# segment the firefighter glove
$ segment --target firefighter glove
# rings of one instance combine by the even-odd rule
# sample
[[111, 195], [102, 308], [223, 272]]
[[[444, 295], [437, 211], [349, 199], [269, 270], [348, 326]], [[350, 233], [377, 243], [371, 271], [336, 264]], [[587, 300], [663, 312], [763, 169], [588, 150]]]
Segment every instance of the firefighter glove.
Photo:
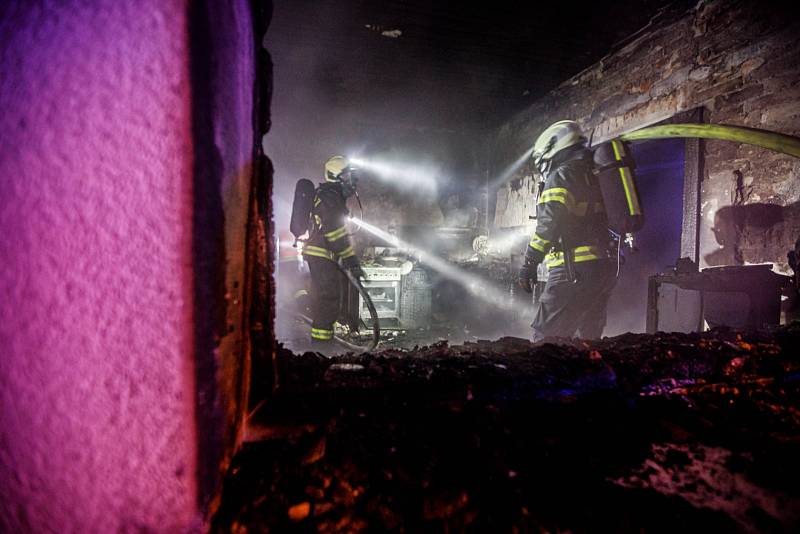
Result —
[[528, 293], [532, 293], [533, 284], [535, 284], [537, 280], [537, 263], [526, 261], [519, 272], [518, 281], [518, 286]]

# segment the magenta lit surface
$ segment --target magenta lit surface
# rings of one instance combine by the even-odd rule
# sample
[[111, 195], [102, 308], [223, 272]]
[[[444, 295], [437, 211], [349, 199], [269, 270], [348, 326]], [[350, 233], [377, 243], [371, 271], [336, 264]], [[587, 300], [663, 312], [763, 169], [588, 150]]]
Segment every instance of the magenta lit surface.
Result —
[[188, 531], [198, 526], [192, 353], [191, 188], [192, 157], [186, 2], [152, 0], [50, 1], [4, 6], [0, 21], [0, 204], [0, 314], [0, 530], [45, 532]]

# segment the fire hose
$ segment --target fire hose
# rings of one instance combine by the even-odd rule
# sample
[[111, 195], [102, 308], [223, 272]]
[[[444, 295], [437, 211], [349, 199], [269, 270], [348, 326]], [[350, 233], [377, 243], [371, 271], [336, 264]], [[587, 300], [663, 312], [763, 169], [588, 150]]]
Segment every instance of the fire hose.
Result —
[[800, 157], [800, 138], [775, 132], [744, 127], [714, 124], [672, 124], [647, 127], [621, 135], [619, 138], [625, 141], [635, 141], [670, 138], [698, 138], [724, 140], [758, 146], [796, 157]]
[[[380, 328], [378, 315], [373, 303], [368, 293], [358, 279], [348, 270], [340, 266], [338, 262], [328, 258], [326, 258], [334, 264], [345, 276], [353, 287], [354, 286], [364, 300], [371, 316], [373, 333], [371, 342], [366, 347], [353, 344], [338, 336], [334, 335], [332, 339], [349, 350], [359, 353], [368, 352], [373, 350], [378, 345], [380, 333]], [[303, 314], [298, 312], [297, 314], [302, 320], [310, 325], [313, 323], [312, 319]]]

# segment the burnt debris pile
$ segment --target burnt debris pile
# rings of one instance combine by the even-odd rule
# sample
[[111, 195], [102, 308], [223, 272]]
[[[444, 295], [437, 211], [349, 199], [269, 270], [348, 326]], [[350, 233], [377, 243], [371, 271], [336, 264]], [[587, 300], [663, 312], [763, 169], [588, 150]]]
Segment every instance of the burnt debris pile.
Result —
[[278, 355], [277, 387], [251, 417], [248, 432], [251, 440], [233, 460], [214, 525], [219, 532], [516, 532], [547, 531], [602, 532], [749, 531], [788, 532], [800, 527], [800, 324], [765, 333], [714, 330], [700, 334], [625, 335], [596, 342], [532, 345], [515, 337], [456, 346], [436, 345], [419, 349], [326, 359], [310, 353], [297, 357], [287, 352]]

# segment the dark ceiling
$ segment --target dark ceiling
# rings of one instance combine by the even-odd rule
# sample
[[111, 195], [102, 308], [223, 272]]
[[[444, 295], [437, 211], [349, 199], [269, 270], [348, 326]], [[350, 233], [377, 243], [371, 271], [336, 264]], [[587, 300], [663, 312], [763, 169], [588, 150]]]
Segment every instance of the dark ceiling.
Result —
[[330, 108], [395, 106], [409, 120], [422, 121], [445, 128], [456, 123], [491, 127], [603, 57], [614, 45], [646, 25], [662, 6], [672, 3], [665, 0], [640, 0], [633, 2], [577, 2], [570, 0], [551, 2], [443, 2], [416, 0], [352, 1], [320, 0], [275, 0], [273, 20], [266, 40], [276, 66], [276, 86], [285, 83], [323, 100]]

